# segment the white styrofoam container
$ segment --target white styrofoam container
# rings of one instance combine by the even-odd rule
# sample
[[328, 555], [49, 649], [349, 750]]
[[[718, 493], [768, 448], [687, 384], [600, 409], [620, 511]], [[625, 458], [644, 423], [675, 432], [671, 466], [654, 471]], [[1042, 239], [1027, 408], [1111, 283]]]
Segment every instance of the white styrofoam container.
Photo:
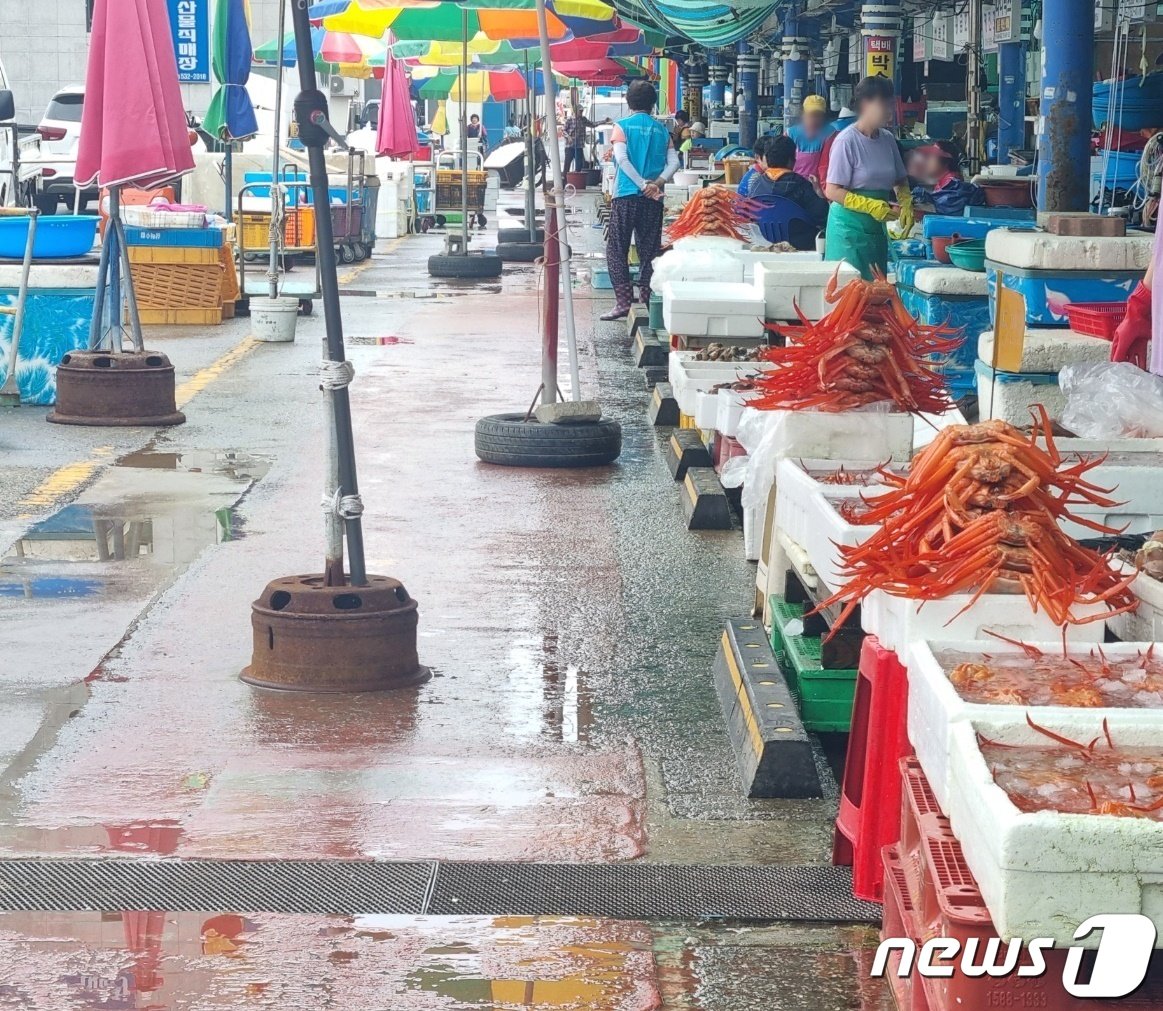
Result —
[[[892, 596], [881, 590], [874, 590], [863, 599], [861, 610], [864, 632], [876, 635], [883, 646], [904, 656], [911, 643], [922, 640], [994, 640], [987, 631], [1022, 641], [1062, 641], [1064, 633], [1067, 642], [1102, 643], [1106, 624], [1101, 619], [1080, 625], [1057, 626], [1043, 610], [1034, 612], [1023, 594], [985, 594], [969, 607], [973, 593], [961, 593], [934, 600], [915, 600]], [[1102, 603], [1087, 607], [1077, 606], [1074, 611], [1081, 617], [1104, 613], [1109, 609]]]
[[1066, 407], [1066, 397], [1058, 383], [1056, 375], [1029, 373], [1024, 374], [996, 372], [990, 368], [983, 369], [979, 360], [976, 377], [979, 413], [981, 419], [1002, 420], [1018, 428], [1030, 424], [1030, 408], [1039, 403], [1045, 408], [1051, 420], [1057, 422]]
[[[997, 723], [1025, 724], [1027, 714], [1042, 726], [1051, 720], [1089, 730], [1107, 719], [1113, 733], [1127, 727], [1155, 727], [1163, 741], [1163, 709], [1134, 708], [1004, 705], [967, 702], [961, 697], [938, 661], [937, 654], [946, 650], [1009, 657], [1023, 655], [1020, 647], [991, 638], [988, 642], [918, 641], [910, 644], [905, 659], [908, 675], [908, 736], [939, 803], [947, 811], [951, 784], [951, 735], [953, 726], [967, 720], [985, 720]], [[1151, 644], [1123, 642], [1102, 645], [1106, 658], [1114, 659], [1146, 652]], [[1095, 650], [1095, 644], [1068, 644], [1068, 653], [1083, 658], [1090, 658]], [[1031, 643], [1049, 656], [1062, 656], [1061, 639], [1053, 642]]]
[[764, 300], [753, 286], [740, 282], [668, 282], [662, 285], [664, 326], [671, 335], [755, 338], [763, 335]]
[[700, 390], [695, 395], [695, 403], [694, 418], [696, 427], [704, 431], [715, 430], [718, 417], [718, 402], [720, 394], [718, 390], [710, 390], [704, 391]]
[[746, 561], [758, 561], [762, 552], [762, 547], [764, 518], [764, 511], [760, 506], [743, 509], [744, 552]]
[[[1024, 335], [1021, 356], [1017, 373], [1057, 373], [1066, 365], [1104, 362], [1109, 360], [1111, 345], [1108, 341], [1060, 328], [1028, 328]], [[995, 337], [993, 329], [981, 332], [978, 341], [978, 358], [990, 365], [994, 362]]]
[[988, 293], [988, 278], [986, 273], [966, 270], [952, 266], [937, 266], [917, 269], [913, 277], [913, 287], [920, 292], [939, 296], [976, 297], [986, 297]]
[[[1128, 534], [1152, 533], [1163, 528], [1163, 454], [1134, 453], [1120, 458], [1118, 451], [1113, 451], [1104, 462], [1087, 473], [1086, 479], [1103, 488], [1113, 489], [1109, 496], [1119, 504], [1105, 508], [1088, 505], [1072, 507], [1072, 513]], [[1065, 532], [1077, 539], [1099, 536], [1094, 530], [1071, 520], [1064, 520], [1059, 523]]]
[[[1108, 623], [1113, 633], [1125, 641], [1163, 642], [1163, 582], [1140, 572], [1131, 585], [1131, 590], [1139, 599], [1139, 607], [1134, 611], [1113, 616]], [[1126, 575], [1135, 570], [1128, 563], [1116, 562], [1116, 567]]]
[[[825, 412], [780, 410], [762, 411], [746, 406], [739, 427], [740, 436], [745, 428], [744, 418], [757, 419], [761, 423], [751, 426], [752, 434], [760, 433], [760, 441], [770, 435], [777, 458], [788, 456], [826, 460], [870, 459], [907, 461], [911, 458], [914, 426], [912, 416], [906, 413], [865, 411], [830, 413]], [[759, 448], [758, 441], [740, 439], [749, 455], [754, 455]]]
[[[1078, 924], [1098, 912], [1144, 914], [1163, 930], [1163, 825], [1150, 819], [1051, 812], [1022, 813], [995, 782], [977, 743], [976, 733], [1002, 744], [1046, 746], [1052, 742], [1025, 724], [969, 719], [953, 726], [950, 735], [950, 784], [946, 812], [1000, 937], [1051, 937], [1060, 945], [1097, 946], [1101, 931], [1078, 943], [1072, 939]], [[1082, 710], [1068, 720], [1045, 720], [1040, 725], [1071, 738], [1089, 740], [1102, 732], [1100, 719], [1081, 725], [1076, 721]], [[1121, 727], [1114, 742], [1125, 746], [1159, 746], [1160, 731], [1157, 727]]]
[[758, 263], [754, 269], [754, 287], [764, 302], [767, 319], [798, 321], [796, 306], [808, 318], [815, 321], [828, 314], [835, 305], [824, 300], [824, 292], [833, 275], [837, 275], [837, 290], [860, 277], [859, 271], [843, 261], [818, 261], [820, 262]]
[[997, 263], [1021, 269], [1051, 270], [1062, 273], [1073, 271], [1145, 271], [1150, 262], [1153, 236], [1146, 234], [1117, 237], [1085, 237], [1053, 235], [1043, 231], [996, 228], [986, 234], [986, 258]]
[[744, 408], [749, 400], [753, 399], [760, 394], [753, 391], [720, 390], [716, 408], [718, 412], [714, 428], [723, 435], [735, 438]]
[[753, 283], [755, 267], [760, 263], [770, 264], [777, 267], [782, 264], [795, 263], [818, 263], [822, 261], [822, 257], [820, 253], [813, 251], [782, 252], [766, 250], [752, 250], [744, 249], [733, 254], [742, 262], [744, 269], [744, 282]]
[[715, 361], [700, 361], [695, 359], [696, 352], [671, 351], [668, 362], [668, 378], [681, 413], [694, 417], [697, 405], [696, 393], [708, 390], [722, 383], [729, 383], [757, 372], [774, 368], [774, 363], [758, 362], [737, 362], [723, 363]]

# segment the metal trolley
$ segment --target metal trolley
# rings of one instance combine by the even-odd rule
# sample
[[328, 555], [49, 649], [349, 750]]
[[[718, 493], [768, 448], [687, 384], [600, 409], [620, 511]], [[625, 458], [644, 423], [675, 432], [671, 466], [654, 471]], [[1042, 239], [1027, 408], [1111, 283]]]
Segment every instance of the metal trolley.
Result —
[[[303, 191], [310, 197], [310, 184], [305, 181], [284, 178], [277, 182], [252, 182], [242, 185], [238, 195], [237, 217], [238, 267], [240, 297], [245, 307], [251, 296], [265, 297], [271, 294], [272, 280], [280, 295], [299, 299], [301, 315], [312, 314], [314, 300], [321, 297], [321, 279], [315, 243], [314, 213], [311, 205], [295, 203], [285, 206], [273, 225], [271, 212], [251, 212], [243, 210], [243, 199], [249, 193], [274, 186], [298, 195]], [[289, 276], [297, 257], [308, 258], [315, 260], [310, 278]], [[278, 273], [272, 279], [270, 267], [272, 250]], [[267, 271], [260, 271], [258, 263], [265, 261], [268, 266]], [[248, 273], [248, 262], [254, 264]]]
[[469, 162], [476, 167], [468, 169], [467, 206], [465, 202], [463, 187], [465, 170], [457, 167], [460, 152], [440, 152], [429, 174], [428, 185], [417, 187], [417, 193], [429, 193], [429, 212], [421, 215], [419, 222], [420, 230], [426, 232], [432, 227], [443, 226], [451, 219], [459, 220], [461, 215], [467, 213], [470, 227], [484, 228], [487, 224], [485, 209], [488, 174], [483, 166], [484, 158], [480, 151], [469, 151]]

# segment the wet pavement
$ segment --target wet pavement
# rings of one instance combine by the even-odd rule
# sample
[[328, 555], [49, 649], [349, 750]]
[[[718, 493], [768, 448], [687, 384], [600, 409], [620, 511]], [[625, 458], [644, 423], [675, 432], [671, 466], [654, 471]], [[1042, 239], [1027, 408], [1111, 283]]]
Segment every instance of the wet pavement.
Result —
[[[295, 345], [254, 345], [241, 319], [206, 333], [153, 329], [149, 342], [175, 361], [188, 424], [170, 431], [58, 429], [33, 408], [0, 415], [0, 687], [0, 856], [139, 856], [575, 862], [827, 863], [835, 801], [756, 802], [743, 799], [709, 673], [722, 621], [749, 607], [755, 570], [743, 560], [741, 532], [686, 532], [656, 433], [646, 425], [643, 374], [632, 365], [624, 325], [596, 322], [608, 302], [579, 278], [576, 293], [583, 389], [624, 425], [620, 464], [602, 471], [533, 472], [480, 465], [473, 452], [473, 423], [484, 414], [525, 409], [540, 379], [536, 267], [512, 266], [497, 283], [429, 282], [424, 264], [440, 237], [412, 237], [344, 274], [344, 322], [357, 380], [351, 388], [369, 571], [399, 577], [420, 604], [420, 656], [435, 676], [417, 691], [327, 698], [256, 691], [236, 679], [251, 651], [250, 604], [270, 578], [321, 569], [323, 418], [315, 378], [324, 322], [301, 318]], [[21, 992], [18, 966], [0, 967], [0, 1007], [317, 1007], [852, 1008], [880, 1006], [860, 995], [854, 958], [872, 936], [865, 928], [807, 929], [557, 921], [342, 919], [248, 915], [243, 943], [207, 952], [201, 926], [222, 910], [127, 922], [122, 914], [0, 914], [0, 958], [16, 959], [32, 976]], [[571, 217], [571, 240], [581, 253], [600, 248], [589, 203]], [[143, 938], [157, 935], [160, 969], [133, 968]], [[125, 977], [155, 971], [167, 982], [126, 995]]]

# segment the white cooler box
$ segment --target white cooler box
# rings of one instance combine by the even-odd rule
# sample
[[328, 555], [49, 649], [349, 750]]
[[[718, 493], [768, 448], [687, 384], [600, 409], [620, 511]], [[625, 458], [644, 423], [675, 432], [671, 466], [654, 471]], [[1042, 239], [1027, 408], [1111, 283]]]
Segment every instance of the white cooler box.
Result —
[[819, 264], [822, 260], [821, 254], [813, 251], [782, 252], [766, 250], [743, 250], [732, 254], [742, 262], [744, 269], [743, 280], [749, 283], [754, 283], [754, 272], [757, 265], [761, 263], [777, 267], [791, 263], [812, 263]]
[[709, 336], [725, 338], [758, 338], [764, 334], [764, 299], [753, 286], [745, 283], [693, 282], [666, 282], [662, 287], [664, 326], [669, 334], [684, 336]]
[[[695, 359], [696, 352], [675, 351], [670, 353], [668, 365], [668, 378], [682, 414], [695, 418], [698, 393], [705, 392], [722, 383], [729, 383], [762, 370], [768, 370], [774, 367], [773, 363], [761, 362], [732, 362], [700, 361]], [[712, 421], [712, 415], [707, 415], [705, 420]], [[701, 427], [715, 427], [713, 423]]]
[[836, 272], [838, 289], [860, 277], [859, 271], [842, 261], [782, 262], [776, 263], [756, 263], [754, 270], [754, 286], [763, 299], [767, 319], [799, 322], [796, 307], [811, 320], [816, 321], [829, 313], [834, 305], [825, 301], [823, 292]]

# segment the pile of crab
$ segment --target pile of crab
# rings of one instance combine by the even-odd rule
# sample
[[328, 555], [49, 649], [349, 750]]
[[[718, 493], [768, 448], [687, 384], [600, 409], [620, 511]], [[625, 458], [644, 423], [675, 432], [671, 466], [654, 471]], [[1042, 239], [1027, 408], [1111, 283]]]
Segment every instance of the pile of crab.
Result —
[[1055, 446], [1047, 413], [1040, 405], [1035, 408], [1029, 435], [1003, 421], [948, 426], [931, 444], [915, 456], [906, 476], [885, 468], [881, 475], [888, 491], [865, 495], [860, 523], [877, 528], [861, 545], [841, 548], [846, 585], [820, 607], [843, 602], [845, 618], [871, 590], [916, 600], [937, 599], [960, 593], [972, 594], [966, 609], [987, 593], [1023, 593], [1034, 611], [1043, 610], [1056, 625], [1082, 624], [1134, 609], [1138, 601], [1130, 589], [1134, 574], [1126, 576], [1113, 569], [1110, 558], [1078, 543], [1059, 527], [1059, 520], [1070, 519], [1105, 536], [1116, 532], [1073, 511], [1084, 504], [1107, 509], [1117, 505], [1107, 490], [1087, 480], [1086, 473], [1103, 462], [1101, 457], [1067, 462]]
[[903, 412], [942, 414], [953, 407], [940, 363], [961, 344], [962, 332], [953, 328], [920, 324], [905, 309], [894, 286], [881, 278], [874, 281], [853, 280], [837, 292], [838, 275], [834, 273], [825, 290], [825, 299], [836, 307], [815, 324], [800, 314], [804, 328], [788, 346], [767, 348], [763, 357], [782, 366], [763, 375], [755, 385], [763, 394], [749, 403], [754, 408], [840, 412], [878, 403], [890, 403]]
[[709, 186], [697, 191], [684, 207], [680, 215], [667, 229], [668, 240], [672, 242], [682, 238], [695, 237], [723, 237], [746, 241], [750, 231], [750, 226], [765, 207], [761, 202], [749, 199], [724, 186]]

